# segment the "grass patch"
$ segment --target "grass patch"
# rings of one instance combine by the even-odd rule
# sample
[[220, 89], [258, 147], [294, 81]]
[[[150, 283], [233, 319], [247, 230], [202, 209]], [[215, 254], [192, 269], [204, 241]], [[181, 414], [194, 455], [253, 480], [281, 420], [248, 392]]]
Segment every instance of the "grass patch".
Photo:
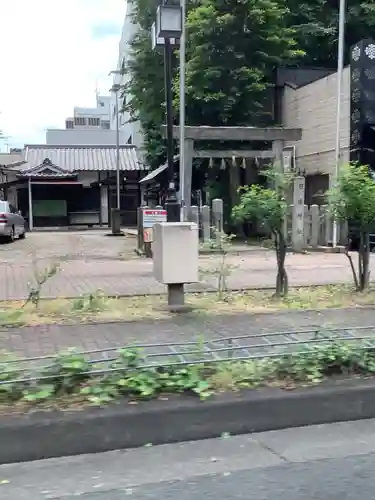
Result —
[[1, 409], [5, 412], [7, 407], [19, 410], [42, 405], [46, 409], [55, 407], [64, 408], [84, 406], [90, 404], [102, 406], [125, 397], [129, 401], [148, 400], [173, 394], [192, 394], [204, 400], [216, 393], [273, 386], [289, 390], [297, 387], [319, 383], [329, 378], [358, 376], [369, 377], [375, 375], [375, 350], [367, 343], [355, 342], [351, 343], [322, 338], [320, 343], [301, 348], [274, 358], [263, 358], [241, 361], [225, 360], [214, 363], [205, 361], [204, 351], [196, 364], [188, 364], [181, 366], [173, 364], [151, 365], [151, 360], [144, 351], [135, 347], [123, 348], [114, 353], [114, 359], [95, 365], [81, 353], [72, 350], [59, 354], [48, 360], [48, 364], [34, 368], [31, 379], [27, 370], [8, 358], [0, 363], [0, 399]]
[[[162, 310], [160, 306], [165, 305], [167, 297], [155, 295], [135, 297], [109, 298], [99, 291], [76, 299], [64, 299], [40, 300], [38, 307], [30, 304], [22, 308], [23, 303], [15, 301], [0, 304], [0, 327], [61, 323], [73, 324], [83, 322], [133, 321], [166, 319], [172, 317], [170, 313]], [[336, 285], [328, 286], [296, 288], [291, 289], [287, 298], [276, 300], [273, 296], [273, 291], [251, 291], [226, 293], [220, 301], [216, 293], [195, 293], [187, 294], [187, 302], [194, 307], [194, 312], [189, 316], [203, 314], [209, 315], [222, 314], [253, 313], [264, 313], [285, 310], [322, 309], [358, 307], [375, 305], [375, 290], [370, 290], [362, 293], [356, 292], [350, 286]]]
[[19, 326], [23, 326], [25, 323], [23, 310], [19, 308], [6, 307], [2, 310], [0, 310], [0, 327]]

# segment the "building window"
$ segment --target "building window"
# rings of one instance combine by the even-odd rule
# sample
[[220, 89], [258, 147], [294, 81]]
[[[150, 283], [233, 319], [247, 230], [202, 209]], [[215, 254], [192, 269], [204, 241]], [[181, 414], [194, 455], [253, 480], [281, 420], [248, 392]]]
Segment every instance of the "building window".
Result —
[[100, 104], [100, 107], [104, 107], [104, 102], [101, 101], [99, 104]]
[[91, 126], [100, 126], [100, 118], [88, 118], [88, 125]]
[[132, 144], [132, 135], [130, 135], [127, 141], [127, 144]]
[[72, 129], [74, 128], [74, 124], [73, 120], [66, 120], [66, 129]]
[[106, 120], [104, 122], [104, 119], [101, 123], [101, 128], [104, 129], [108, 129], [106, 130], [110, 129], [110, 121]]
[[74, 120], [74, 125], [78, 126], [82, 126], [86, 125], [86, 119], [83, 117], [75, 117]]

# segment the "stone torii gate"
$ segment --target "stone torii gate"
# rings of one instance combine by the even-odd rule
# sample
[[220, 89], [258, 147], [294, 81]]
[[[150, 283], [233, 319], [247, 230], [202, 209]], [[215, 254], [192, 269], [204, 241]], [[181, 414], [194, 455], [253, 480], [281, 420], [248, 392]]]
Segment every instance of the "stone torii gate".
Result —
[[[302, 129], [298, 128], [272, 127], [265, 128], [251, 127], [222, 127], [200, 126], [185, 126], [185, 137], [182, 155], [182, 162], [180, 162], [180, 181], [183, 187], [182, 199], [186, 207], [190, 207], [191, 196], [193, 158], [270, 158], [280, 169], [284, 169], [284, 157], [283, 152], [286, 141], [293, 144], [301, 139], [302, 135]], [[266, 141], [272, 143], [272, 149], [258, 151], [245, 149], [215, 150], [200, 150], [195, 148], [197, 141]], [[179, 139], [179, 126], [173, 126], [173, 135], [175, 139]], [[166, 135], [166, 127], [163, 126], [164, 135]]]

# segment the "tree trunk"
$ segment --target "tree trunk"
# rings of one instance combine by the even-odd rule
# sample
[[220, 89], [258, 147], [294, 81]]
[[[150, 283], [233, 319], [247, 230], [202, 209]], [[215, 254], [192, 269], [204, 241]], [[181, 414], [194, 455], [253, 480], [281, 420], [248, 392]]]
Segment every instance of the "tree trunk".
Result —
[[283, 297], [287, 296], [288, 292], [288, 278], [287, 273], [285, 268], [286, 248], [286, 243], [284, 235], [282, 231], [278, 231], [274, 233], [275, 241], [275, 246], [277, 262], [276, 292], [275, 293], [276, 297]]
[[369, 239], [369, 233], [360, 231], [360, 245], [358, 255], [358, 264], [359, 286], [359, 290], [362, 291], [369, 287], [370, 270], [369, 269], [370, 246]]

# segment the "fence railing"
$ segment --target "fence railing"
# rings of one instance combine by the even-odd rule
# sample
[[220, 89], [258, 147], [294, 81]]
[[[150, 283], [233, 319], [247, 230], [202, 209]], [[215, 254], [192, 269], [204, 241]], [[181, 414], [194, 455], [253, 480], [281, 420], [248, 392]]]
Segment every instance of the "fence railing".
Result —
[[[329, 246], [332, 240], [333, 221], [327, 205], [304, 205], [303, 216], [303, 232], [304, 248], [315, 248]], [[223, 231], [224, 222], [223, 209], [223, 199], [213, 199], [211, 205], [191, 206], [186, 214], [189, 221], [194, 222], [198, 225], [200, 238], [203, 243], [220, 237]], [[292, 238], [293, 230], [293, 205], [289, 205], [286, 220], [286, 224], [285, 229], [288, 245], [293, 246]], [[343, 245], [346, 244], [348, 236], [348, 225], [343, 223], [338, 225], [338, 242]], [[142, 241], [140, 241], [138, 246], [142, 247]], [[142, 238], [142, 233], [141, 231], [139, 237]]]
[[[324, 205], [304, 205], [303, 234], [305, 248], [316, 248], [329, 245], [332, 241], [332, 234], [333, 224], [332, 217], [328, 210], [328, 206]], [[188, 219], [193, 222], [197, 223], [200, 229], [200, 236], [202, 241], [206, 242], [214, 238], [216, 234], [220, 234], [223, 230], [223, 201], [220, 199], [214, 199], [211, 207], [207, 205], [190, 207], [188, 215]], [[292, 236], [293, 232], [292, 223], [293, 219], [292, 215], [294, 206], [290, 205], [288, 209], [286, 224], [286, 231], [288, 244], [292, 247]], [[347, 224], [338, 224], [338, 241], [342, 244], [346, 244], [348, 233]]]
[[[325, 330], [319, 329], [312, 329], [278, 332], [264, 332], [256, 334], [219, 338], [208, 340], [170, 343], [138, 344], [127, 345], [122, 348], [117, 347], [84, 351], [74, 351], [72, 355], [83, 357], [87, 361], [89, 369], [81, 374], [104, 376], [113, 373], [124, 371], [124, 365], [116, 367], [116, 362], [120, 360], [121, 354], [121, 349], [136, 351], [140, 353], [140, 362], [136, 368], [131, 368], [141, 370], [150, 368], [205, 364], [230, 361], [245, 361], [299, 355], [311, 352], [311, 348], [320, 345], [325, 345], [338, 341], [352, 343], [359, 343], [362, 349], [373, 349], [375, 345], [375, 326], [368, 326], [349, 329], [341, 328]], [[57, 377], [52, 374], [44, 375], [58, 359], [57, 354], [48, 356], [8, 359], [1, 361], [0, 386], [15, 383], [32, 383], [36, 381], [48, 381]]]
[[[304, 205], [303, 218], [303, 230], [304, 244], [305, 248], [311, 247], [314, 248], [321, 246], [328, 246], [332, 241], [333, 221], [327, 205]], [[286, 229], [288, 244], [292, 245], [292, 225], [294, 205], [289, 205], [286, 224]], [[338, 225], [338, 241], [342, 244], [346, 244], [348, 236], [348, 229], [347, 224], [342, 223]]]
[[200, 239], [204, 242], [207, 242], [219, 235], [223, 232], [223, 199], [213, 199], [211, 206], [207, 205], [198, 206], [196, 205], [189, 207], [187, 214], [186, 213], [188, 220], [197, 224], [199, 228]]

